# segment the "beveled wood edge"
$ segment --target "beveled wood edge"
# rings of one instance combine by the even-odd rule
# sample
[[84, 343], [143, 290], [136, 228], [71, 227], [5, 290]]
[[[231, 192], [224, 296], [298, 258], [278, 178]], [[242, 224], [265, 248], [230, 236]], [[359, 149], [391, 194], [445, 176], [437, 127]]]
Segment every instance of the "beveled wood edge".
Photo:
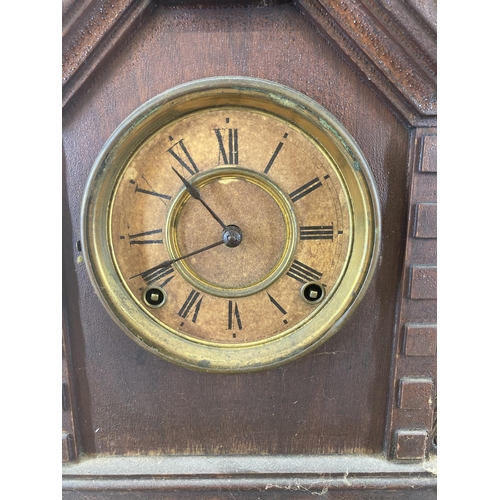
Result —
[[63, 0], [62, 9], [62, 30], [63, 40], [71, 28], [73, 24], [82, 14], [89, 6], [94, 0]]
[[[71, 348], [68, 305], [72, 295], [67, 293], [67, 274], [70, 269], [74, 269], [73, 253], [67, 250], [67, 244], [71, 245], [72, 239], [69, 203], [67, 189], [62, 188], [62, 233], [63, 241], [62, 264], [62, 380], [62, 461], [72, 461], [78, 459], [80, 445], [79, 424], [76, 403], [76, 386], [74, 364], [73, 365], [74, 355]], [[63, 186], [67, 186], [66, 179], [66, 157], [63, 145], [62, 156], [62, 174]]]
[[273, 489], [306, 489], [310, 491], [341, 490], [362, 490], [435, 488], [437, 484], [437, 459], [433, 458], [424, 462], [403, 463], [387, 461], [382, 456], [362, 455], [306, 455], [236, 456], [112, 456], [82, 459], [79, 463], [63, 465], [63, 491], [162, 491], [176, 490], [205, 491], [211, 490], [256, 489], [264, 490]]
[[[121, 40], [128, 36], [140, 22], [144, 14], [156, 7], [151, 0], [117, 0], [110, 4], [107, 0], [93, 0], [87, 8], [77, 13], [68, 28], [64, 30], [62, 45], [63, 66], [62, 79], [62, 103], [63, 109], [78, 92], [84, 84], [113, 53]], [[107, 9], [113, 9], [111, 15]]]
[[[419, 0], [406, 0], [405, 3], [408, 7], [410, 9], [416, 13], [420, 19], [422, 23], [425, 23], [435, 34], [437, 30], [437, 0], [430, 1], [427, 5], [423, 5]], [[385, 1], [399, 1], [397, 0], [382, 0]]]
[[[431, 51], [427, 51], [426, 57], [417, 57], [414, 42], [407, 36], [401, 41], [402, 31], [395, 28], [398, 18], [382, 11], [374, 2], [350, 0], [351, 9], [345, 9], [346, 2], [338, 2], [334, 0], [295, 0], [295, 4], [329, 43], [337, 47], [344, 55], [347, 62], [361, 73], [376, 92], [388, 101], [407, 126], [435, 126], [437, 113], [437, 89], [435, 72], [427, 68], [433, 65]], [[409, 50], [410, 45], [414, 50]]]
[[401, 0], [361, 0], [364, 4], [387, 30], [391, 33], [391, 37], [398, 41], [402, 47], [425, 72], [430, 79], [435, 83], [437, 79], [437, 36], [436, 29], [432, 27], [424, 17], [424, 13], [418, 10], [407, 2], [401, 2]]
[[103, 39], [110, 30], [119, 20], [123, 15], [137, 0], [118, 0], [114, 3], [110, 13], [106, 9], [107, 0], [86, 0], [78, 1], [74, 0], [63, 13], [62, 56], [62, 75], [63, 87], [67, 83]]

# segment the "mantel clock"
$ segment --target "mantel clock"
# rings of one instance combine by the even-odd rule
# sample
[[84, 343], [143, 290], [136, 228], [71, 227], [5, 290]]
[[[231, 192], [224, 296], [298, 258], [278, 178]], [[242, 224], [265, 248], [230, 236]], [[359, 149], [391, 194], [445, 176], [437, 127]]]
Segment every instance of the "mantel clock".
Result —
[[82, 238], [85, 261], [95, 289], [110, 315], [131, 338], [158, 356], [191, 369], [213, 372], [246, 372], [275, 367], [310, 352], [338, 331], [359, 303], [371, 279], [379, 251], [380, 213], [374, 181], [364, 156], [344, 127], [324, 108], [302, 94], [279, 84], [254, 78], [224, 77], [192, 81], [158, 95], [134, 111], [110, 137], [96, 160], [86, 188], [82, 212]]

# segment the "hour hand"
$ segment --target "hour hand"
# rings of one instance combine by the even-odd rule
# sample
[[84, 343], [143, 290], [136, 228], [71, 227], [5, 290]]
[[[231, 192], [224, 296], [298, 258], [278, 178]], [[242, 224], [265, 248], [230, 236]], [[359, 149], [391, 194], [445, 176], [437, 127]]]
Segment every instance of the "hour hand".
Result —
[[193, 198], [201, 202], [203, 205], [209, 212], [212, 216], [225, 230], [227, 226], [224, 223], [206, 203], [202, 198], [200, 193], [198, 189], [180, 174], [176, 171], [174, 167], [171, 167], [176, 174], [181, 180], [189, 193]]

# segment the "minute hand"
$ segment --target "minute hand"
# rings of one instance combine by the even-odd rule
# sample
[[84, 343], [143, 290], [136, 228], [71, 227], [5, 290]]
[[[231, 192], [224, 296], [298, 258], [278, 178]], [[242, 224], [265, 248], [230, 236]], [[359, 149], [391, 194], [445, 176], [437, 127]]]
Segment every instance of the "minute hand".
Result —
[[172, 167], [173, 170], [182, 181], [191, 196], [195, 199], [201, 202], [203, 205], [209, 212], [212, 216], [225, 230], [227, 226], [224, 223], [206, 203], [202, 198], [200, 193], [198, 189], [194, 187], [191, 183], [180, 174]]
[[200, 253], [225, 243], [224, 239], [216, 242], [197, 250], [179, 257], [169, 260], [163, 262], [147, 270], [132, 276], [128, 279], [134, 278], [138, 276], [145, 278], [153, 272], [159, 269], [164, 268], [170, 267], [173, 263]]

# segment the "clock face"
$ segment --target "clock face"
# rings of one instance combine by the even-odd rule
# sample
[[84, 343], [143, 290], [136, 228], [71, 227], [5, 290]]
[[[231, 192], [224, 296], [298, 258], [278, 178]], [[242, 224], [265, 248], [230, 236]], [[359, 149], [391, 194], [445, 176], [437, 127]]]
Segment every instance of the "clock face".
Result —
[[191, 368], [212, 371], [251, 371], [279, 365], [308, 352], [336, 332], [360, 300], [373, 271], [373, 262], [378, 251], [378, 207], [373, 183], [363, 157], [348, 134], [323, 108], [288, 88], [260, 80], [220, 78], [194, 82], [164, 93], [137, 110], [111, 137], [96, 162], [87, 187], [83, 211], [84, 253], [93, 283], [108, 311], [129, 336], [159, 356]]

